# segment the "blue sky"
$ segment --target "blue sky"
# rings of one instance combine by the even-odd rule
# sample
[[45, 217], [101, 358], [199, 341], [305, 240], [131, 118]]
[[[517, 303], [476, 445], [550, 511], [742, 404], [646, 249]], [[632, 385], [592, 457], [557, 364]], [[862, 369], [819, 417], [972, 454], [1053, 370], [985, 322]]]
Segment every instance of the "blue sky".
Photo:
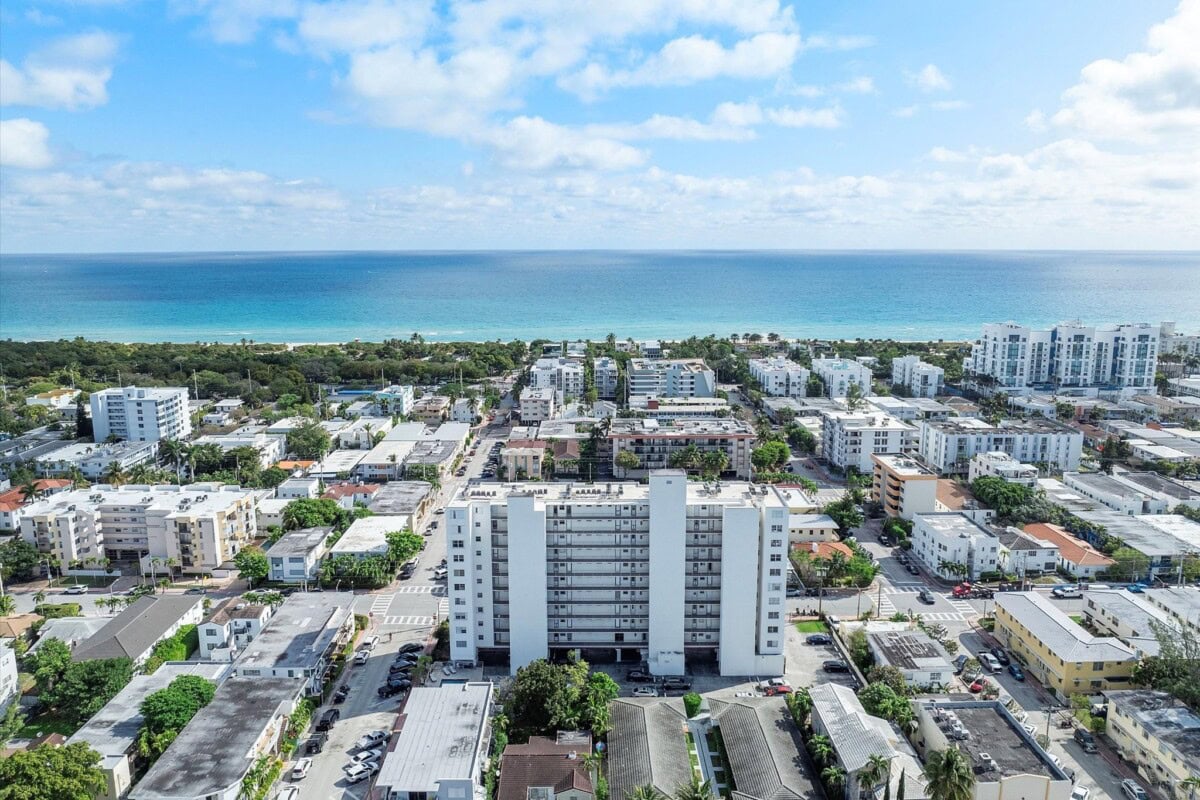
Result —
[[588, 3], [495, 0], [407, 2], [388, 0], [173, 0], [169, 2], [5, 2], [0, 23], [0, 249], [10, 252], [271, 249], [674, 247], [1200, 249], [1200, 1], [782, 3], [775, 0], [622, 0]]

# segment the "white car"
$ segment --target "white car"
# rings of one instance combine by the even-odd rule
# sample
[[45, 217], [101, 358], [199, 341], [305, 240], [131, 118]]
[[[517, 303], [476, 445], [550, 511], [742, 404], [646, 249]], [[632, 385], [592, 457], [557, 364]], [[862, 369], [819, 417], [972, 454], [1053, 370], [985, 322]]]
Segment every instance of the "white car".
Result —
[[313, 761], [311, 758], [302, 758], [296, 762], [291, 774], [292, 780], [301, 780], [305, 778], [311, 768]]
[[357, 753], [351, 757], [350, 764], [353, 766], [375, 761], [379, 759], [383, 753], [382, 749], [376, 749], [364, 750]]
[[658, 691], [652, 687], [637, 687], [632, 692], [632, 697], [658, 697]]
[[360, 646], [361, 649], [372, 651], [376, 648], [381, 638], [377, 635], [372, 635], [365, 638]]
[[1003, 668], [999, 661], [995, 656], [988, 652], [980, 652], [977, 657], [982, 666], [992, 673], [997, 673], [1002, 672]]
[[379, 769], [378, 762], [368, 762], [343, 768], [348, 784], [353, 784], [367, 779]]
[[1088, 800], [1091, 791], [1088, 788], [1079, 786], [1074, 787], [1070, 796], [1070, 800]]
[[357, 665], [361, 665], [366, 663], [370, 659], [371, 653], [369, 650], [363, 649], [357, 652], [354, 658], [354, 663]]
[[79, 595], [88, 593], [88, 587], [83, 585], [72, 585], [64, 589], [62, 593], [68, 595]]
[[375, 730], [362, 735], [354, 744], [354, 749], [359, 750], [370, 749], [389, 739], [389, 734], [385, 731], [379, 730]]
[[276, 800], [299, 800], [300, 792], [299, 788], [294, 786], [290, 786], [285, 788], [276, 796]]

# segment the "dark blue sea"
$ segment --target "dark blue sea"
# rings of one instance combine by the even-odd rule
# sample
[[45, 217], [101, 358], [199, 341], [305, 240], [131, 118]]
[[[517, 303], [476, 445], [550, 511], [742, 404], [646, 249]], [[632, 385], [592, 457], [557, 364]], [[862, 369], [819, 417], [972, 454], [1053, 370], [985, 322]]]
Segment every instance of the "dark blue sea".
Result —
[[820, 338], [968, 339], [977, 336], [981, 322], [1012, 320], [1037, 326], [1078, 318], [1090, 323], [1175, 320], [1182, 331], [1200, 331], [1200, 253], [1058, 252], [936, 252], [508, 251], [496, 252], [209, 253], [113, 255], [0, 255], [0, 338], [49, 339], [76, 337], [124, 341], [257, 341], [330, 342], [421, 335], [432, 340], [604, 337], [662, 338], [753, 332]]

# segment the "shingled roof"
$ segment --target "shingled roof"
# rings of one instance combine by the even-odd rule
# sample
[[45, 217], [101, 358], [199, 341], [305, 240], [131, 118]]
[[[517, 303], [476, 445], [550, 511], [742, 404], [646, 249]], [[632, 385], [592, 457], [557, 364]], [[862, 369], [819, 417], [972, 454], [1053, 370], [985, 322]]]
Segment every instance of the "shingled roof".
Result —
[[590, 794], [594, 794], [593, 786], [582, 767], [582, 758], [588, 754], [586, 749], [581, 752], [577, 745], [561, 744], [544, 737], [532, 737], [527, 744], [508, 744], [502, 755], [500, 778], [497, 794], [498, 800], [527, 800], [529, 787], [552, 787], [555, 794], [573, 789]]

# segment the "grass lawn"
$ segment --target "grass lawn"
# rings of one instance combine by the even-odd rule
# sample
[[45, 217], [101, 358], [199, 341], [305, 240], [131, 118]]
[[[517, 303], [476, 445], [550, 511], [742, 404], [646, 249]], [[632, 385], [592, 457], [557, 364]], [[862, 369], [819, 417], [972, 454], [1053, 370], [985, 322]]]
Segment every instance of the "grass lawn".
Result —
[[56, 577], [50, 584], [52, 587], [59, 588], [75, 585], [82, 585], [94, 588], [100, 587], [105, 589], [114, 582], [120, 575], [100, 576], [81, 575], [77, 576], [68, 575], [64, 577]]
[[806, 634], [817, 633], [828, 633], [828, 627], [825, 622], [818, 620], [813, 620], [809, 621], [799, 621], [794, 624], [798, 632]]
[[25, 724], [17, 733], [14, 738], [23, 739], [32, 739], [45, 734], [58, 733], [67, 736], [72, 735], [80, 726], [75, 723], [51, 714], [45, 714], [38, 717], [28, 719]]
[[1083, 626], [1084, 617], [1081, 615], [1070, 615], [1070, 619], [1079, 625]]
[[686, 733], [686, 739], [690, 763], [693, 773], [699, 775], [700, 769], [698, 755], [694, 739], [690, 731]]

